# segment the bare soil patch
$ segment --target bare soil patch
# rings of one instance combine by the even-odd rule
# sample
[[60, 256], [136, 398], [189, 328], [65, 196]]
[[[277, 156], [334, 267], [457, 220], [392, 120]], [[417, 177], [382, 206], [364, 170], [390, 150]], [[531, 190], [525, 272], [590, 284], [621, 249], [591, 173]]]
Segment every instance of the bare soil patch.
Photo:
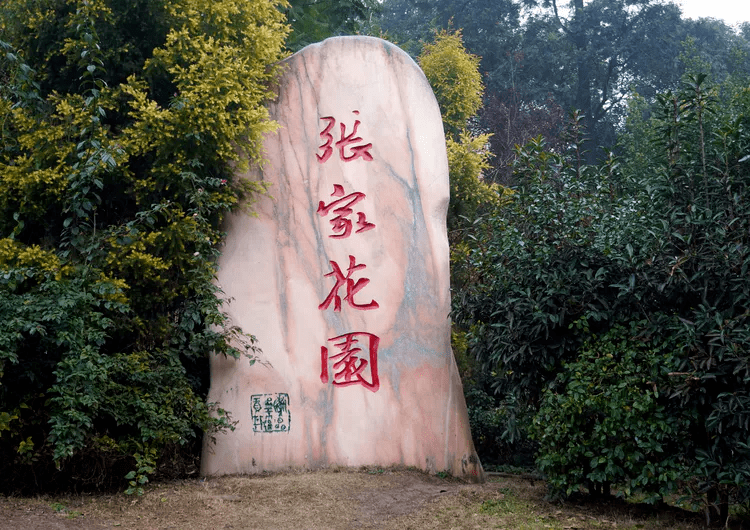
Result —
[[467, 484], [449, 477], [443, 478], [408, 469], [367, 468], [284, 473], [260, 476], [238, 476], [166, 482], [152, 485], [141, 498], [118, 495], [86, 495], [59, 497], [15, 498], [0, 497], [0, 529], [27, 530], [118, 529], [148, 530], [163, 529], [324, 530], [374, 529], [389, 530], [521, 528], [571, 530], [608, 529], [648, 529], [696, 530], [702, 527], [698, 516], [677, 510], [654, 511], [650, 508], [614, 501], [605, 503], [553, 504], [544, 500], [546, 489], [543, 482], [507, 477], [492, 477], [484, 484]]

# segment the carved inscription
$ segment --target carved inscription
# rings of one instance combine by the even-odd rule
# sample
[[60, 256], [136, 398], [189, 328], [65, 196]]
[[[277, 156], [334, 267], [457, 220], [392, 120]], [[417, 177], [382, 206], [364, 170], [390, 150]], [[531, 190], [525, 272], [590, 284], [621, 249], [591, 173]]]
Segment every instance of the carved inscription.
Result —
[[289, 396], [285, 393], [277, 393], [275, 394], [255, 394], [251, 396], [251, 414], [254, 432], [268, 433], [281, 432], [289, 432], [291, 419]]
[[[380, 337], [365, 331], [353, 331], [327, 340], [331, 346], [321, 345], [321, 383], [339, 386], [360, 385], [375, 393], [379, 388], [377, 356]], [[335, 183], [330, 202], [319, 201], [317, 212], [321, 217], [328, 217], [332, 233], [328, 236], [333, 239], [343, 239], [375, 229], [376, 225], [368, 220], [362, 204], [366, 197], [365, 193], [358, 191], [347, 193], [343, 185]], [[370, 279], [361, 275], [367, 264], [359, 263], [354, 255], [349, 254], [346, 272], [335, 259], [329, 261], [332, 270], [323, 276], [334, 279], [334, 286], [317, 308], [324, 311], [332, 308], [336, 312], [341, 312], [345, 301], [347, 310], [374, 310], [379, 308], [378, 302], [372, 298], [369, 302], [355, 301], [355, 296], [370, 283]], [[361, 122], [356, 118], [348, 135], [346, 123], [339, 121], [339, 139], [334, 138], [336, 118], [331, 115], [320, 118], [325, 123], [320, 135], [324, 142], [316, 155], [319, 162], [326, 163], [337, 148], [340, 161], [349, 162], [359, 159], [365, 162], [372, 161], [372, 143], [365, 143], [362, 137], [357, 136]], [[358, 117], [359, 111], [354, 109], [353, 114]], [[352, 218], [356, 212], [356, 221]]]

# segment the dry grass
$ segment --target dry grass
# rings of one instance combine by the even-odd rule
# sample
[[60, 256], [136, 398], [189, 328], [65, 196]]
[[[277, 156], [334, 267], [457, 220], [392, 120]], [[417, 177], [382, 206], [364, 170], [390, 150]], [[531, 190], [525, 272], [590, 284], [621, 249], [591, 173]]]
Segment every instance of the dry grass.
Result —
[[578, 530], [600, 529], [641, 530], [696, 530], [703, 528], [699, 517], [679, 510], [654, 511], [648, 507], [621, 502], [552, 504], [544, 500], [545, 486], [539, 481], [492, 477], [486, 484], [472, 485], [411, 470], [370, 468], [354, 470], [344, 469], [309, 472], [293, 472], [263, 476], [241, 476], [177, 481], [152, 485], [142, 497], [135, 498], [122, 495], [106, 495], [24, 499], [0, 497], [0, 528], [19, 530], [44, 529], [193, 529], [334, 530], [365, 529], [402, 530], [505, 529], [514, 530], [535, 529]]

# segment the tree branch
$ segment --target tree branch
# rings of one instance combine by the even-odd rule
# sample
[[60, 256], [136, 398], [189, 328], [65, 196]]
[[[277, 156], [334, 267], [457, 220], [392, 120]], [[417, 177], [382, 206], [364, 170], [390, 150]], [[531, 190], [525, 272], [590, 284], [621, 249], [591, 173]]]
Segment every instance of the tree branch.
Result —
[[565, 33], [570, 34], [570, 31], [567, 26], [563, 23], [558, 11], [557, 0], [552, 0], [553, 7], [555, 18], [557, 22], [560, 27]]

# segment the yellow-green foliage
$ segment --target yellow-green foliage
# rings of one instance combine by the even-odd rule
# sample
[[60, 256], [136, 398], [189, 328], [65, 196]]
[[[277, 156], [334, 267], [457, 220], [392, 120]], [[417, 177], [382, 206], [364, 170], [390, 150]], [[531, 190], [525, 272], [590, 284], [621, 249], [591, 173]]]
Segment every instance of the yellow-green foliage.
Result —
[[[452, 290], [459, 295], [467, 286], [476, 282], [477, 271], [471, 260], [472, 254], [476, 251], [477, 231], [482, 229], [482, 222], [477, 222], [482, 214], [492, 215], [510, 199], [510, 190], [485, 180], [483, 173], [489, 169], [489, 134], [474, 134], [469, 129], [469, 122], [480, 109], [484, 90], [479, 69], [480, 58], [471, 54], [464, 48], [460, 31], [451, 33], [443, 31], [436, 34], [434, 42], [425, 45], [418, 61], [432, 87], [441, 110], [445, 130], [450, 184], [450, 200], [447, 221], [449, 232]], [[454, 327], [452, 343], [459, 370], [467, 389], [474, 384], [473, 379], [476, 365], [466, 343], [466, 331]]]
[[61, 265], [58, 256], [53, 252], [48, 250], [44, 250], [37, 245], [32, 245], [27, 247], [9, 238], [0, 239], [0, 271], [16, 268], [38, 268], [45, 271], [55, 271], [59, 270]]
[[45, 215], [50, 204], [59, 201], [67, 186], [65, 176], [69, 161], [65, 159], [73, 147], [66, 140], [65, 127], [60, 125], [60, 121], [56, 115], [46, 127], [40, 127], [37, 117], [31, 114], [27, 109], [20, 108], [8, 109], [4, 117], [5, 126], [14, 131], [13, 143], [17, 153], [11, 158], [0, 155], [0, 208], [38, 217]]
[[470, 357], [468, 349], [467, 333], [465, 331], [454, 329], [451, 333], [451, 346], [458, 369], [465, 383], [467, 383], [466, 379], [472, 375], [472, 369], [476, 362]]
[[425, 45], [419, 57], [419, 63], [431, 85], [438, 101], [445, 126], [449, 133], [456, 134], [466, 126], [468, 120], [477, 113], [482, 104], [483, 86], [479, 66], [480, 58], [467, 52], [464, 46], [460, 31], [450, 33], [444, 30], [436, 34], [434, 42]]
[[489, 168], [488, 158], [490, 154], [488, 147], [489, 134], [472, 134], [467, 128], [468, 121], [476, 114], [482, 103], [483, 87], [479, 70], [479, 58], [467, 52], [463, 44], [460, 30], [453, 33], [443, 31], [436, 34], [434, 42], [425, 45], [418, 60], [436, 96], [441, 110], [446, 136], [451, 192], [448, 225], [452, 231], [467, 225], [465, 218], [470, 222], [484, 209], [491, 209], [501, 206], [509, 191], [498, 185], [485, 182], [483, 172]]
[[[43, 3], [26, 0], [9, 0], [3, 5], [0, 27], [30, 56], [40, 58], [36, 73], [46, 100], [36, 105], [2, 100], [2, 137], [5, 148], [0, 154], [0, 234], [14, 229], [24, 239], [22, 226], [46, 224], [46, 245], [54, 241], [60, 228], [76, 231], [62, 237], [69, 239], [85, 229], [101, 231], [106, 255], [97, 263], [107, 275], [131, 277], [168, 286], [161, 294], [173, 299], [176, 282], [168, 282], [196, 251], [206, 259], [219, 238], [217, 230], [222, 213], [237, 203], [240, 196], [263, 189], [231, 182], [230, 162], [237, 168], [249, 160], [259, 162], [261, 136], [274, 127], [262, 102], [272, 96], [270, 88], [288, 31], [276, 0], [167, 0], [149, 3], [150, 15], [157, 19], [154, 27], [166, 30], [159, 46], [125, 79], [111, 79], [103, 66], [110, 60], [125, 60], [138, 44], [111, 36], [131, 13], [115, 0], [53, 0]], [[74, 71], [74, 84], [57, 85], [50, 63], [61, 64], [60, 73]], [[33, 46], [32, 34], [58, 38], [58, 46]], [[138, 218], [133, 214], [153, 209], [156, 204], [158, 215]], [[110, 209], [123, 209], [113, 224]], [[109, 197], [110, 183], [116, 183], [116, 197]], [[23, 60], [22, 49], [16, 55]]]
[[0, 431], [0, 454], [24, 456], [0, 458], [0, 491], [5, 487], [2, 477], [18, 476], [14, 466], [36, 461], [39, 476], [51, 475], [49, 463], [64, 467], [71, 458], [105, 448], [130, 457], [137, 467], [129, 476], [131, 492], [139, 492], [166, 444], [183, 444], [203, 431], [228, 427], [226, 416], [211, 417], [205, 399], [206, 378], [205, 357], [213, 353], [241, 356], [234, 344], [253, 344], [242, 331], [231, 327], [222, 311], [221, 292], [213, 282], [223, 215], [264, 188], [234, 178], [235, 170], [248, 163], [261, 163], [261, 136], [274, 128], [265, 107], [289, 31], [282, 14], [283, 0], [5, 0], [0, 3]]
[[[245, 154], [257, 159], [260, 152], [261, 135], [273, 128], [262, 102], [272, 95], [268, 85], [277, 72], [271, 65], [280, 58], [280, 49], [287, 31], [280, 13], [272, 2], [244, 1], [176, 0], [168, 5], [174, 20], [163, 47], [155, 50], [152, 58], [146, 62], [145, 72], [165, 70], [170, 73], [175, 89], [169, 108], [163, 108], [149, 97], [149, 86], [144, 82], [132, 76], [122, 90], [133, 98], [131, 116], [136, 120], [128, 132], [133, 146], [142, 149], [156, 146], [157, 156], [166, 160], [178, 153], [177, 157], [193, 157], [196, 151], [185, 152], [183, 145], [186, 139], [197, 150], [209, 145], [219, 159], [242, 161]], [[178, 158], [169, 167], [178, 172], [185, 161]]]
[[487, 183], [482, 179], [483, 172], [490, 167], [487, 159], [489, 155], [488, 146], [489, 134], [473, 136], [467, 131], [463, 129], [456, 140], [449, 137], [446, 139], [450, 176], [450, 188], [451, 198], [450, 202], [449, 225], [461, 224], [460, 217], [473, 219], [482, 208], [487, 209], [497, 208], [505, 202], [510, 194], [510, 190], [495, 183]]

